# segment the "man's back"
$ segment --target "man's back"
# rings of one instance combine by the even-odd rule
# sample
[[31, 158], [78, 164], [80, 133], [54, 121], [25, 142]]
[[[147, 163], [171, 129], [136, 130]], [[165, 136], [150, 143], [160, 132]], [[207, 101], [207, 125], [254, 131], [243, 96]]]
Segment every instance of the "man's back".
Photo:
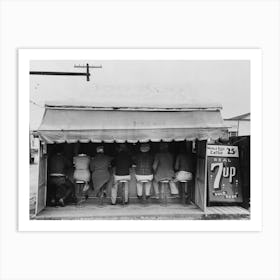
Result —
[[108, 169], [110, 165], [112, 158], [106, 155], [102, 154], [97, 154], [96, 156], [91, 159], [90, 167], [92, 171], [102, 170], [103, 171], [108, 171]]
[[122, 176], [127, 175], [129, 175], [129, 169], [132, 163], [130, 155], [127, 152], [121, 151], [116, 157], [114, 161], [116, 169], [116, 175]]
[[136, 170], [136, 174], [141, 175], [149, 175], [153, 173], [152, 169], [153, 161], [153, 156], [149, 153], [138, 153], [135, 158]]
[[71, 166], [68, 165], [70, 165], [67, 159], [61, 154], [54, 154], [50, 159], [49, 166], [49, 170], [50, 174], [54, 173], [59, 174], [66, 174], [66, 170]]
[[173, 163], [173, 157], [171, 153], [167, 152], [161, 152], [157, 154], [156, 154], [154, 162], [155, 176], [155, 177], [158, 181], [161, 180], [166, 179], [170, 179], [174, 176]]
[[185, 171], [192, 172], [193, 168], [192, 163], [192, 159], [191, 155], [189, 155], [181, 153], [181, 154], [178, 155], [176, 160], [175, 169], [179, 171]]
[[169, 170], [169, 169], [173, 170], [173, 157], [171, 153], [167, 152], [163, 152], [156, 154], [155, 159], [157, 162], [158, 160], [158, 169]]

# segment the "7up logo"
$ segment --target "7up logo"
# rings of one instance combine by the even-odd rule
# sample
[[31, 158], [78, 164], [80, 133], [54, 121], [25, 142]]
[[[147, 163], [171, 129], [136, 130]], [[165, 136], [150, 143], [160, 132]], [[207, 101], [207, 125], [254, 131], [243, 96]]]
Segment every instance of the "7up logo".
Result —
[[218, 162], [220, 163], [211, 163], [211, 170], [213, 173], [215, 169], [218, 168], [218, 169], [214, 182], [214, 187], [213, 185], [214, 190], [216, 189], [220, 189], [220, 184], [222, 177], [225, 178], [229, 178], [229, 183], [231, 184], [233, 183], [233, 179], [236, 175], [236, 167], [233, 166], [229, 167], [223, 166], [223, 162]]

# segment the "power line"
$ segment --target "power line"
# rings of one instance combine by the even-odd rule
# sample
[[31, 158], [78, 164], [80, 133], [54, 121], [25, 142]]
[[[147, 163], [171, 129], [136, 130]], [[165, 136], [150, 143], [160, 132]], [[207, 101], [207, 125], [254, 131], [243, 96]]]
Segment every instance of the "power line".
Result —
[[89, 80], [90, 82], [90, 77], [91, 75], [89, 71], [90, 68], [102, 68], [102, 65], [95, 66], [91, 66], [87, 63], [86, 65], [74, 65], [74, 68], [86, 68], [86, 72], [70, 72], [52, 71], [29, 71], [30, 75], [50, 75], [75, 76], [86, 76], [88, 82]]

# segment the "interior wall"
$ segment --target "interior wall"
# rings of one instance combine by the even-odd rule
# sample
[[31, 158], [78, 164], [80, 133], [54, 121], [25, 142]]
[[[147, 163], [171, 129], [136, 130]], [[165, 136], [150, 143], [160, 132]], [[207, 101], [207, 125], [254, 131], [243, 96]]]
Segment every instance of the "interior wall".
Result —
[[[110, 156], [115, 157], [117, 153], [117, 143], [93, 143], [80, 143], [70, 144], [66, 143], [60, 144], [49, 144], [47, 148], [48, 152], [48, 160], [54, 154], [54, 145], [60, 146], [63, 153], [65, 157], [73, 163], [73, 157], [81, 153], [87, 154], [88, 156], [93, 157], [96, 155], [96, 148], [101, 145], [104, 146], [104, 153]], [[177, 142], [173, 141], [168, 143], [169, 145], [169, 150], [174, 156], [174, 165], [176, 156], [179, 152], [180, 146], [185, 145], [187, 153], [192, 157], [193, 163], [193, 178], [195, 178], [196, 164], [196, 155], [193, 151], [193, 145], [192, 141], [185, 141]], [[129, 186], [129, 197], [133, 198], [137, 198], [136, 187], [135, 168], [132, 167], [130, 170], [131, 180]], [[132, 144], [127, 142], [127, 145], [129, 152], [132, 156], [139, 152], [140, 143]], [[154, 156], [159, 150], [159, 142], [150, 142], [151, 148], [151, 152]], [[94, 187], [91, 181], [90, 183], [89, 197], [95, 197], [97, 192]], [[194, 180], [189, 184], [192, 201], [195, 196], [194, 185], [195, 185]], [[107, 194], [110, 198], [111, 189], [113, 182], [113, 175], [111, 178], [107, 186]], [[154, 191], [153, 186], [151, 190], [151, 195], [154, 195]]]

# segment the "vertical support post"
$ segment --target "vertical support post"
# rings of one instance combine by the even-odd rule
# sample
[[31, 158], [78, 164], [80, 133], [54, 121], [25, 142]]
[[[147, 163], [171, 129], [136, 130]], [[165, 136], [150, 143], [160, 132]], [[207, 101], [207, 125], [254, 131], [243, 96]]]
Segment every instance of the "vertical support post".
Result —
[[206, 141], [205, 150], [205, 169], [204, 184], [204, 204], [203, 202], [204, 206], [204, 213], [208, 212], [207, 211], [207, 174], [208, 176], [207, 171], [207, 147], [208, 145]]
[[142, 182], [142, 190], [143, 204], [146, 204], [146, 183], [144, 182]]
[[167, 194], [168, 184], [170, 183], [164, 183], [164, 187], [165, 201], [165, 208], [167, 205]]
[[122, 204], [124, 208], [125, 204], [125, 192], [126, 182], [122, 182], [121, 185], [122, 183], [122, 194], [123, 198], [122, 199]]
[[38, 183], [37, 190], [36, 203], [35, 214], [37, 215], [40, 211], [44, 209], [46, 205], [47, 195], [47, 155], [45, 150], [45, 154], [43, 150], [44, 149], [46, 150], [46, 146], [45, 149], [43, 145], [40, 140], [40, 143], [38, 153], [39, 157], [38, 168], [39, 175], [38, 173]]
[[239, 135], [239, 119], [238, 121], [237, 134], [238, 137]]
[[182, 196], [182, 204], [185, 205], [186, 203], [186, 192], [185, 194], [186, 190], [186, 183], [184, 182], [179, 182], [180, 186], [181, 184]]
[[46, 187], [46, 189], [44, 201], [44, 205], [46, 206], [47, 202], [47, 194], [48, 178], [48, 163], [47, 156], [48, 154], [47, 145], [45, 142], [43, 145], [43, 155], [45, 167], [44, 174], [45, 181]]

